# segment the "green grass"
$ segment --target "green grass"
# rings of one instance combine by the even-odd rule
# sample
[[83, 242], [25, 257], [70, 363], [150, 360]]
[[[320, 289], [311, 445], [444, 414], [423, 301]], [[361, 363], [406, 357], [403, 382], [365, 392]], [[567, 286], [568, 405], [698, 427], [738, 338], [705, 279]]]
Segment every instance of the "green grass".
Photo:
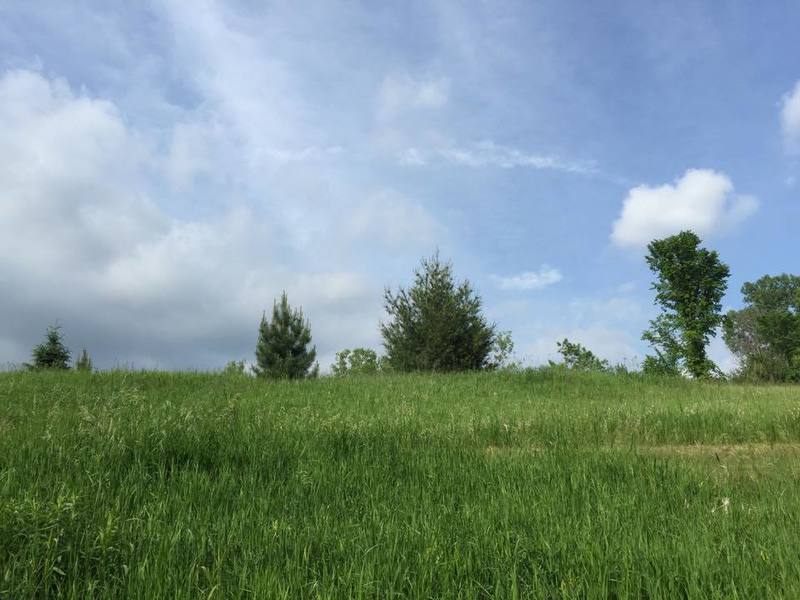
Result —
[[592, 598], [800, 598], [800, 389], [566, 374], [554, 370], [527, 373], [403, 376], [277, 384], [208, 374], [121, 373], [94, 374], [0, 373], [0, 597], [323, 598], [397, 597]]

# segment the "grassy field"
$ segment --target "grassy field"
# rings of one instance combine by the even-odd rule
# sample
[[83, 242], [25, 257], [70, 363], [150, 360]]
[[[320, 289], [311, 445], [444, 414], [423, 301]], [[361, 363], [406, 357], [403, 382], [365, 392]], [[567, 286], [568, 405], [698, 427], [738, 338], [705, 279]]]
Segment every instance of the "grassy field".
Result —
[[278, 384], [209, 374], [115, 373], [94, 374], [0, 373], [0, 598], [56, 597], [269, 598], [455, 597], [536, 598], [800, 598], [800, 388], [759, 387], [540, 371], [439, 376], [404, 376]]

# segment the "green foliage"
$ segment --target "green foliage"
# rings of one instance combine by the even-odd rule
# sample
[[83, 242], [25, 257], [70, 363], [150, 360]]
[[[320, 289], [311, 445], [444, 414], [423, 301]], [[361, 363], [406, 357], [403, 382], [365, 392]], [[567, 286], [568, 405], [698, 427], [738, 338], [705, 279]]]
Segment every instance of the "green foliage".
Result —
[[363, 348], [357, 348], [353, 349], [345, 349], [336, 353], [335, 363], [331, 365], [331, 371], [334, 376], [341, 377], [353, 375], [374, 375], [381, 371], [383, 366], [383, 359], [379, 358], [374, 350]]
[[745, 283], [742, 288], [745, 304], [744, 309], [728, 311], [723, 326], [723, 338], [731, 351], [740, 361], [739, 376], [748, 379], [772, 381], [800, 381], [800, 276], [783, 274], [778, 276], [765, 276], [754, 282]]
[[36, 370], [45, 370], [49, 369], [60, 370], [66, 370], [70, 368], [71, 353], [64, 345], [59, 325], [48, 326], [45, 341], [35, 347], [32, 353], [32, 364], [25, 364], [29, 369]]
[[642, 336], [657, 352], [656, 356], [644, 362], [647, 370], [658, 369], [668, 372], [684, 369], [695, 378], [706, 378], [719, 371], [708, 357], [706, 351], [710, 338], [715, 336], [717, 327], [722, 323], [721, 302], [727, 287], [730, 268], [719, 260], [717, 252], [702, 248], [700, 238], [691, 231], [683, 231], [678, 234], [659, 240], [652, 241], [648, 246], [647, 264], [657, 277], [652, 286], [656, 293], [655, 301], [663, 311]]
[[800, 537], [800, 486], [797, 456], [800, 433], [796, 389], [786, 386], [753, 386], [681, 379], [626, 378], [555, 368], [512, 373], [409, 374], [370, 378], [264, 383], [249, 377], [225, 378], [216, 374], [103, 372], [85, 378], [70, 372], [0, 373], [0, 599], [224, 598], [652, 598], [799, 598], [800, 594], [797, 542]]
[[86, 349], [83, 348], [80, 356], [75, 364], [75, 370], [82, 372], [87, 372], [91, 373], [93, 370], [93, 364], [91, 359]]
[[230, 376], [247, 376], [247, 366], [244, 360], [232, 360], [227, 363], [222, 372], [223, 375]]
[[441, 261], [437, 252], [432, 258], [422, 260], [421, 267], [416, 270], [414, 286], [407, 290], [401, 287], [395, 295], [389, 288], [385, 292], [385, 306], [390, 321], [380, 324], [389, 366], [398, 371], [460, 371], [482, 369], [489, 366], [491, 350], [496, 338], [495, 327], [487, 323], [482, 313], [482, 302], [467, 280], [456, 285], [451, 263]]
[[491, 370], [518, 370], [520, 366], [519, 362], [513, 360], [515, 346], [510, 331], [501, 331], [496, 333], [491, 349], [487, 367]]
[[673, 319], [668, 315], [663, 314], [650, 321], [651, 328], [643, 333], [642, 338], [649, 343], [655, 355], [646, 356], [642, 364], [642, 371], [646, 374], [660, 376], [679, 376], [681, 372], [681, 360], [683, 353], [680, 341], [676, 337], [676, 330]]
[[[561, 365], [568, 369], [587, 372], [611, 372], [612, 369], [608, 361], [597, 357], [592, 351], [586, 348], [579, 343], [572, 343], [566, 337], [563, 341], [557, 342], [558, 352], [562, 357], [563, 361]], [[556, 363], [550, 362], [550, 366], [556, 366]]]
[[258, 377], [277, 379], [300, 379], [318, 376], [318, 365], [314, 365], [316, 354], [315, 347], [308, 348], [311, 342], [310, 326], [304, 317], [301, 309], [291, 309], [285, 291], [279, 300], [274, 303], [271, 321], [263, 315], [259, 329], [259, 336], [256, 349], [256, 364], [254, 371]]

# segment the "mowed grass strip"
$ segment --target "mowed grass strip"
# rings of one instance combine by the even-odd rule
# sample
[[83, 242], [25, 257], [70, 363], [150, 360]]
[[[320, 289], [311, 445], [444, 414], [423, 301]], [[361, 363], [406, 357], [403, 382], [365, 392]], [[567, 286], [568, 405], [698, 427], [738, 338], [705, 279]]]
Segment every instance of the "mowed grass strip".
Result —
[[735, 385], [540, 371], [515, 374], [420, 375], [273, 383], [207, 374], [127, 373], [78, 374], [10, 373], [0, 375], [0, 597], [349, 598], [367, 597], [698, 598], [800, 597], [800, 502], [797, 457], [800, 440], [800, 395], [797, 388]]

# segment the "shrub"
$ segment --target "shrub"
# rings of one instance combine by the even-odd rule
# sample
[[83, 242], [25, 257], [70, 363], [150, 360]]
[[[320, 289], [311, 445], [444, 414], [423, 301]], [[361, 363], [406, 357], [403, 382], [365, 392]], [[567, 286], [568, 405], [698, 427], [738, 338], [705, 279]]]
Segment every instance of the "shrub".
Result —
[[356, 348], [351, 350], [347, 349], [337, 352], [336, 356], [335, 363], [331, 365], [331, 371], [334, 376], [340, 377], [352, 375], [371, 375], [376, 374], [382, 370], [382, 358], [379, 358], [374, 350], [363, 348]]

